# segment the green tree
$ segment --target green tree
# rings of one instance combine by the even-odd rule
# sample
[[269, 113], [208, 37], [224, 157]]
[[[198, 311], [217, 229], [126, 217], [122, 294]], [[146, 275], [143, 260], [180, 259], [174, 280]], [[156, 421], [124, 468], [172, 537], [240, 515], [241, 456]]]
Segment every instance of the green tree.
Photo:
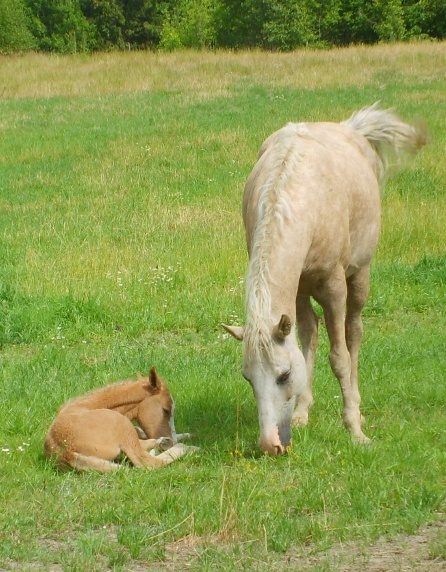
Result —
[[123, 31], [125, 23], [125, 19], [120, 4], [115, 0], [80, 0], [80, 6], [83, 15], [89, 22], [91, 29], [91, 37], [90, 41], [91, 49], [96, 50], [106, 50], [114, 48], [123, 48], [125, 43], [123, 36]]
[[265, 17], [263, 11], [263, 3], [256, 0], [221, 0], [216, 8], [214, 18], [214, 26], [216, 30], [216, 37], [217, 45], [221, 47], [232, 48], [237, 48], [258, 47], [262, 44], [263, 28]]
[[25, 10], [22, 0], [0, 0], [0, 54], [6, 54], [21, 51], [25, 51], [36, 47], [36, 43], [28, 27], [30, 23]]
[[403, 9], [401, 4], [401, 0], [373, 0], [373, 16], [374, 23], [373, 27], [380, 41], [397, 41], [403, 39], [406, 31], [404, 21]]
[[214, 24], [215, 0], [181, 0], [173, 6], [173, 11], [164, 15], [160, 47], [167, 50], [175, 49], [181, 47], [205, 48], [214, 46], [216, 41]]
[[428, 37], [440, 39], [446, 38], [446, 4], [445, 0], [403, 0], [402, 5], [409, 37]]
[[118, 0], [124, 15], [125, 23], [123, 33], [126, 45], [137, 48], [154, 48], [158, 46], [162, 35], [163, 22], [166, 14], [170, 14], [171, 6], [177, 4], [177, 0]]
[[81, 11], [79, 0], [24, 0], [33, 16], [31, 22], [31, 29], [40, 49], [44, 51], [52, 51], [60, 53], [71, 53], [89, 51], [90, 47], [93, 29]]
[[316, 17], [313, 8], [309, 2], [304, 0], [297, 2], [289, 2], [282, 0], [262, 0], [263, 8], [264, 20], [262, 28], [262, 44], [265, 48], [281, 50], [291, 50], [297, 47], [316, 43], [317, 35], [315, 31], [315, 25]]
[[339, 43], [336, 31], [342, 20], [342, 0], [313, 0], [312, 5], [312, 11], [314, 14], [314, 32], [317, 39], [317, 44], [323, 46], [332, 46]]
[[348, 45], [354, 43], [373, 43], [377, 41], [378, 37], [374, 29], [373, 14], [370, 0], [340, 0], [339, 13], [339, 17], [337, 21], [333, 23], [330, 36], [332, 44], [337, 45]]
[[442, 39], [446, 37], [446, 0], [0, 0], [0, 52], [6, 53], [35, 47], [43, 51], [68, 52], [117, 49], [174, 49], [185, 47], [263, 48], [273, 50], [290, 50], [306, 45], [319, 47], [357, 43], [371, 44], [380, 41], [396, 41], [417, 37], [429, 37]]

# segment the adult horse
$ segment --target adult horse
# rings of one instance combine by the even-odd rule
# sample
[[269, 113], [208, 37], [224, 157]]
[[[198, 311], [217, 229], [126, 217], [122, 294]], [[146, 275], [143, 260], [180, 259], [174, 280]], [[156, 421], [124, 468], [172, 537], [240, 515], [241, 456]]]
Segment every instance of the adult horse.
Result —
[[[258, 161], [246, 183], [243, 202], [243, 213], [249, 257], [246, 287], [246, 327], [224, 326], [236, 339], [243, 340], [244, 350], [243, 375], [251, 385], [257, 402], [260, 428], [260, 447], [270, 455], [282, 454], [291, 442], [291, 425], [306, 425], [313, 400], [312, 391], [313, 368], [318, 336], [318, 320], [311, 304], [311, 296], [322, 307], [330, 344], [330, 365], [340, 384], [343, 400], [343, 423], [357, 443], [369, 442], [361, 427], [360, 396], [358, 385], [358, 354], [363, 331], [361, 313], [368, 294], [370, 265], [380, 232], [380, 192], [392, 157], [397, 160], [402, 151], [414, 152], [427, 142], [424, 130], [406, 124], [388, 110], [381, 110], [375, 104], [360, 110], [341, 123], [289, 123], [266, 139], [261, 148]], [[296, 344], [296, 325], [302, 350]]]

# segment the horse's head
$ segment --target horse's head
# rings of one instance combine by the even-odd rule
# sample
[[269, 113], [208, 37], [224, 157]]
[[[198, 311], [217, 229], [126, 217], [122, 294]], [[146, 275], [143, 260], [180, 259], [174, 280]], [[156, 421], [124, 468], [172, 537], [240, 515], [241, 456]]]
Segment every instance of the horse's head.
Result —
[[152, 367], [148, 376], [145, 377], [138, 373], [138, 381], [141, 382], [147, 394], [142, 400], [138, 409], [137, 421], [149, 439], [157, 439], [161, 437], [170, 437], [174, 443], [178, 442], [174, 422], [174, 417], [175, 403], [167, 387], [166, 383], [157, 373], [155, 367]]
[[296, 399], [304, 390], [306, 382], [306, 370], [303, 356], [297, 344], [295, 336], [295, 327], [288, 316], [283, 315], [277, 325], [261, 336], [255, 335], [251, 336], [248, 331], [241, 327], [223, 326], [226, 330], [237, 339], [244, 342], [244, 354], [243, 375], [250, 384], [257, 402], [260, 428], [260, 447], [266, 453], [275, 456], [284, 452], [291, 442], [291, 422]]

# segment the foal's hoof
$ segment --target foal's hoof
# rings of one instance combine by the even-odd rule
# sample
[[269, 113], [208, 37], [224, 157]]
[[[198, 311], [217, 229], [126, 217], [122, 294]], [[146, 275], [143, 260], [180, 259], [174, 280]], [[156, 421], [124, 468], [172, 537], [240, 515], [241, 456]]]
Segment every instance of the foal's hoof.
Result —
[[183, 443], [176, 443], [174, 447], [180, 451], [182, 455], [186, 455], [192, 453], [194, 453], [200, 450], [200, 448], [196, 446], [187, 445]]
[[196, 446], [191, 446], [187, 445], [187, 453], [193, 453], [201, 450], [200, 449], [200, 448]]
[[157, 442], [156, 449], [160, 451], [165, 451], [169, 449], [174, 445], [173, 440], [169, 437], [162, 437], [157, 440]]

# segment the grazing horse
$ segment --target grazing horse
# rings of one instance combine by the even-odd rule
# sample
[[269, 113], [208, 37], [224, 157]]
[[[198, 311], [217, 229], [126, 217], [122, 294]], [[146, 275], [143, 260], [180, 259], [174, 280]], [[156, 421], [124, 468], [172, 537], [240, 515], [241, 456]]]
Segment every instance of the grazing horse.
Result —
[[[266, 139], [261, 148], [258, 161], [246, 183], [243, 202], [243, 213], [249, 257], [246, 285], [246, 327], [222, 326], [235, 338], [243, 341], [244, 354], [243, 375], [251, 385], [257, 402], [260, 428], [260, 448], [270, 455], [282, 454], [291, 442], [291, 425], [302, 426], [308, 424], [308, 413], [313, 401], [312, 390], [313, 369], [318, 336], [318, 320], [311, 303], [311, 296], [322, 307], [330, 344], [330, 365], [340, 384], [343, 400], [343, 423], [357, 443], [370, 442], [361, 429], [360, 396], [358, 385], [358, 354], [363, 330], [361, 313], [368, 294], [370, 266], [380, 231], [380, 192], [390, 163], [398, 158], [402, 151], [414, 152], [427, 142], [425, 130], [404, 123], [388, 110], [382, 110], [375, 104], [360, 110], [341, 123], [289, 123]], [[301, 344], [301, 351], [296, 342], [296, 328]]]
[[[174, 423], [174, 402], [164, 381], [153, 366], [148, 377], [143, 377], [139, 372], [137, 381], [128, 381], [111, 384], [69, 401], [62, 406], [45, 439], [44, 450], [47, 457], [54, 459], [58, 468], [72, 468], [80, 471], [93, 470], [100, 472], [108, 472], [121, 468], [122, 464], [111, 462], [123, 452], [134, 466], [150, 469], [168, 464], [186, 453], [198, 449], [178, 443], [179, 439], [189, 437], [189, 434], [176, 435]], [[156, 457], [146, 451], [155, 449], [166, 450]], [[136, 421], [140, 426], [133, 425], [132, 421]]]

